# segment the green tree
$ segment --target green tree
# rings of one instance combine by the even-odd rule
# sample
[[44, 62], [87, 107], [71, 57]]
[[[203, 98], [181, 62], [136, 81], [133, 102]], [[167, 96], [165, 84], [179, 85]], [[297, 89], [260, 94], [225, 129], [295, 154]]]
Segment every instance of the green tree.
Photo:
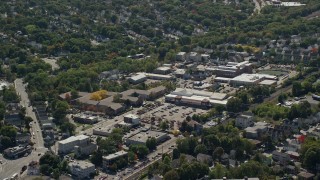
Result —
[[142, 159], [147, 156], [148, 153], [149, 155], [149, 149], [144, 145], [130, 145], [129, 150], [133, 152], [141, 159]]
[[1, 144], [3, 149], [10, 148], [8, 147], [13, 147], [14, 146], [14, 142], [8, 137], [7, 136], [3, 136], [1, 139]]
[[220, 160], [222, 155], [224, 154], [224, 149], [222, 147], [219, 147], [215, 148], [215, 149], [212, 156], [215, 158], [213, 159], [219, 159]]
[[229, 99], [226, 105], [227, 110], [230, 112], [236, 113], [240, 112], [242, 108], [241, 107], [241, 100], [238, 98], [234, 97], [234, 98]]
[[169, 123], [166, 121], [162, 121], [160, 124], [160, 128], [164, 131], [168, 129], [169, 127]]
[[228, 175], [228, 171], [227, 168], [223, 167], [222, 165], [218, 163], [214, 168], [213, 170], [212, 168], [212, 172], [211, 170], [209, 174], [210, 179], [220, 179], [227, 176]]
[[208, 152], [207, 148], [204, 144], [200, 144], [196, 146], [194, 150], [194, 152], [196, 155], [200, 153], [205, 154], [209, 153]]
[[153, 137], [152, 138], [148, 138], [146, 142], [146, 146], [147, 146], [149, 150], [153, 150], [156, 149], [157, 143], [156, 139]]
[[303, 92], [304, 91], [302, 86], [300, 82], [295, 81], [294, 83], [293, 81], [292, 91], [292, 95], [295, 96], [301, 96]]
[[1, 126], [0, 133], [2, 136], [6, 136], [12, 139], [16, 139], [15, 138], [17, 134], [17, 130], [12, 126], [3, 126], [2, 128]]
[[166, 172], [163, 178], [165, 179], [163, 180], [176, 180], [180, 179], [178, 172], [175, 170], [171, 170], [167, 172]]
[[74, 135], [76, 128], [77, 127], [73, 124], [69, 122], [64, 122], [60, 127], [61, 131], [64, 132], [68, 132], [73, 135]]

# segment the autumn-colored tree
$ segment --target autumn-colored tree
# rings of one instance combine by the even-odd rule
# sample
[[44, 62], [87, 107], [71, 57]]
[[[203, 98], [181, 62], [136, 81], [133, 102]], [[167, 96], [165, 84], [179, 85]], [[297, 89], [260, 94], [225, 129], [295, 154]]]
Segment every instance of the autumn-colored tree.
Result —
[[100, 90], [98, 91], [97, 91], [91, 94], [90, 100], [91, 99], [92, 100], [99, 101], [106, 98], [107, 96], [107, 91], [105, 90]]

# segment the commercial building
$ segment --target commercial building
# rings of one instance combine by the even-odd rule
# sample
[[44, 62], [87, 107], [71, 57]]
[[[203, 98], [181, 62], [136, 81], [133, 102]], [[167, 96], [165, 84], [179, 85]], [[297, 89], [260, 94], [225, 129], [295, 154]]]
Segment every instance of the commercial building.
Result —
[[150, 130], [148, 131], [139, 133], [125, 140], [127, 145], [138, 144], [143, 144], [145, 145], [147, 140], [150, 138], [155, 138], [158, 144], [165, 141], [169, 139], [169, 135], [166, 133], [155, 131]]
[[113, 125], [109, 125], [111, 126], [101, 127], [97, 127], [93, 129], [93, 135], [104, 136], [109, 136], [112, 132], [112, 130], [116, 127]]
[[88, 179], [91, 175], [95, 173], [95, 165], [89, 162], [83, 161], [73, 161], [68, 164], [68, 166], [72, 175], [77, 179]]
[[71, 152], [74, 151], [75, 147], [75, 146], [84, 147], [90, 145], [91, 145], [90, 138], [88, 136], [84, 135], [79, 135], [77, 136], [72, 136], [64, 140], [58, 142], [58, 153], [61, 154], [66, 154]]
[[91, 97], [91, 93], [86, 94], [86, 95], [81, 97], [77, 99], [76, 100], [78, 104], [81, 109], [90, 111], [103, 112], [109, 115], [116, 115], [124, 111], [125, 109], [125, 105], [112, 101], [114, 100], [113, 96], [117, 95], [119, 93], [108, 92], [106, 98], [99, 101], [92, 100]]
[[258, 122], [253, 125], [255, 126], [245, 128], [244, 131], [245, 129], [246, 138], [255, 139], [259, 138], [262, 134], [266, 132], [268, 129], [269, 124], [264, 122]]
[[242, 114], [238, 116], [235, 121], [235, 126], [243, 129], [253, 125], [254, 124], [254, 120], [253, 115], [247, 114]]
[[[163, 86], [159, 86], [148, 90], [146, 90], [130, 89], [120, 93], [112, 92], [108, 92], [106, 98], [99, 101], [93, 100], [92, 101], [91, 94], [91, 93], [86, 94], [83, 96], [77, 99], [76, 100], [78, 104], [80, 109], [91, 111], [102, 112], [112, 116], [117, 115], [123, 112], [124, 112], [127, 107], [125, 104], [129, 104], [133, 106], [138, 106], [142, 105], [144, 100], [152, 100], [161, 96], [165, 94], [167, 89]], [[119, 102], [114, 100], [117, 95], [119, 98]], [[161, 76], [167, 76], [165, 75], [158, 75]]]
[[76, 122], [86, 124], [93, 124], [98, 122], [98, 117], [86, 115], [87, 114], [77, 114], [73, 115], [73, 120]]
[[140, 119], [137, 115], [131, 114], [127, 114], [129, 115], [125, 115], [124, 118], [124, 122], [129, 123], [135, 125], [139, 125], [140, 123]]
[[110, 165], [111, 165], [115, 162], [121, 158], [123, 158], [127, 159], [128, 157], [128, 153], [125, 151], [122, 150], [115, 153], [107, 155], [109, 156], [104, 156], [102, 157], [103, 167], [104, 169], [108, 169]]
[[275, 76], [264, 74], [247, 74], [245, 73], [230, 79], [230, 84], [233, 86], [251, 86], [258, 85], [262, 82], [261, 86], [262, 85], [275, 85], [277, 82], [278, 78]]
[[217, 75], [215, 76], [222, 77], [227, 77], [232, 78], [237, 76], [243, 73], [252, 73], [252, 64], [248, 61], [244, 61], [239, 63], [237, 62], [229, 62], [225, 65], [223, 65], [211, 68], [207, 68], [208, 71], [212, 71]]
[[17, 158], [23, 156], [27, 153], [27, 154], [31, 153], [32, 149], [32, 147], [28, 145], [29, 146], [24, 146], [20, 145], [15, 147], [5, 149], [3, 153], [5, 157], [12, 158]]
[[192, 89], [178, 88], [176, 90], [165, 96], [166, 103], [167, 102], [178, 104], [182, 104], [199, 107], [203, 107], [207, 108], [212, 106], [213, 105], [226, 105], [228, 101], [231, 97], [228, 98], [228, 95], [223, 93], [219, 93], [203, 91], [196, 90]]

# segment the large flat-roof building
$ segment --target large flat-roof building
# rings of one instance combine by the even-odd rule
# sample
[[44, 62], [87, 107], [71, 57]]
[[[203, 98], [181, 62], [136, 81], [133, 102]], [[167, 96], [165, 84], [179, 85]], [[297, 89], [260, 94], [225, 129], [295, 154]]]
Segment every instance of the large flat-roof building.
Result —
[[[93, 100], [92, 101], [91, 94], [91, 93], [84, 94], [84, 96], [77, 98], [76, 101], [77, 102], [80, 109], [85, 110], [92, 111], [101, 112], [105, 113], [109, 115], [117, 115], [123, 112], [124, 112], [127, 107], [124, 102], [128, 102], [129, 104], [133, 106], [137, 106], [142, 105], [143, 101], [146, 100], [152, 100], [161, 96], [166, 93], [166, 88], [163, 86], [160, 86], [147, 90], [131, 89], [124, 91], [120, 93], [113, 92], [109, 92], [107, 93], [107, 97], [99, 101]], [[120, 96], [120, 102], [114, 100], [115, 95], [116, 96]], [[168, 76], [166, 75], [158, 75], [161, 76]]]
[[90, 138], [88, 136], [84, 135], [80, 135], [76, 136], [72, 136], [68, 138], [58, 142], [58, 153], [65, 154], [72, 152], [74, 150], [75, 146], [79, 146], [79, 147], [83, 146], [87, 146], [92, 143], [90, 143]]
[[242, 74], [233, 78], [230, 80], [230, 84], [233, 86], [247, 86], [260, 85], [258, 84], [265, 85], [273, 85], [277, 83], [278, 78], [275, 76], [264, 74], [249, 74], [243, 73], [245, 74]]
[[210, 92], [191, 89], [177, 88], [176, 90], [165, 96], [165, 100], [172, 103], [179, 104], [184, 104], [192, 106], [205, 107], [210, 107], [213, 105], [226, 105], [228, 101], [231, 97], [228, 98], [228, 95], [223, 93]]
[[222, 77], [227, 77], [232, 78], [237, 76], [243, 73], [252, 73], [252, 64], [248, 61], [244, 61], [239, 63], [237, 62], [229, 62], [225, 65], [223, 65], [207, 69], [212, 71], [217, 75], [215, 76]]
[[157, 143], [160, 143], [166, 141], [169, 137], [169, 135], [167, 133], [155, 131], [149, 130], [150, 131], [142, 132], [141, 132], [125, 140], [127, 145], [138, 144], [143, 144], [145, 145], [147, 140], [154, 137], [156, 139]]

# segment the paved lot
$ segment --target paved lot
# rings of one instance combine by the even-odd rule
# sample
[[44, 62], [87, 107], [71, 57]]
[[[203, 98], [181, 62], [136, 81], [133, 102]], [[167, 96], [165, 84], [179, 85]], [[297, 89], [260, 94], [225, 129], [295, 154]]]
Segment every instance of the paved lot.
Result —
[[306, 98], [308, 102], [312, 105], [318, 105], [320, 102], [320, 101], [314, 100], [311, 95], [307, 95]]
[[164, 103], [160, 106], [149, 110], [145, 113], [140, 115], [141, 117], [144, 121], [145, 122], [150, 124], [151, 117], [155, 117], [156, 120], [155, 125], [157, 126], [161, 121], [166, 120], [167, 120], [175, 126], [170, 128], [174, 129], [178, 129], [178, 124], [179, 122], [183, 122], [186, 118], [188, 116], [192, 117], [195, 114], [202, 114], [207, 112], [207, 110], [206, 110], [184, 106], [177, 106], [173, 104], [168, 103]]

